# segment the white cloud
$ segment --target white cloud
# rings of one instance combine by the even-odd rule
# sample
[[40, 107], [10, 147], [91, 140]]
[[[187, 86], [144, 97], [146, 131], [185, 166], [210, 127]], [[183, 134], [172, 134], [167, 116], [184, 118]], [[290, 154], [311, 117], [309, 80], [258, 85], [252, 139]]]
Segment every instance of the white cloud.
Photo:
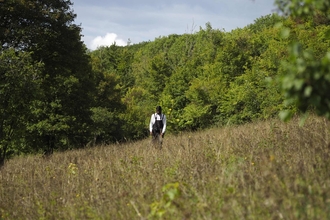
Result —
[[123, 40], [118, 38], [117, 34], [113, 33], [107, 33], [104, 37], [100, 36], [98, 36], [92, 40], [90, 45], [90, 49], [94, 50], [101, 46], [110, 46], [115, 43], [118, 46], [126, 46], [127, 44], [128, 43]]

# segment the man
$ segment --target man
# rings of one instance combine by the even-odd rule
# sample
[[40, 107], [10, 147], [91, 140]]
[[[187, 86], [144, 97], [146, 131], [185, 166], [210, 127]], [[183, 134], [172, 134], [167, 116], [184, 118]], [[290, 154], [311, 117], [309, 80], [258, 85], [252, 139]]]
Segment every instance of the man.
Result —
[[158, 134], [161, 138], [160, 141], [164, 136], [166, 129], [166, 117], [163, 113], [162, 115], [162, 110], [161, 106], [157, 106], [156, 109], [156, 113], [152, 114], [149, 125], [150, 135], [152, 135], [154, 141], [158, 136]]

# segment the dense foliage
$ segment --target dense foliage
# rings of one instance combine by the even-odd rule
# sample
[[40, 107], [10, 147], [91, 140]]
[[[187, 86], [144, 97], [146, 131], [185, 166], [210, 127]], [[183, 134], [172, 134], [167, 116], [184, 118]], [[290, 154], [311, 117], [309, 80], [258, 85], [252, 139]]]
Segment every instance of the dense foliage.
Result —
[[[295, 27], [284, 27], [285, 36], [297, 35], [298, 41], [293, 41], [288, 48], [290, 49], [288, 62], [284, 63], [286, 74], [282, 79], [282, 86], [284, 93], [286, 103], [295, 105], [303, 112], [307, 112], [311, 106], [319, 116], [321, 115], [330, 120], [330, 95], [329, 91], [330, 83], [330, 53], [329, 49], [330, 37], [330, 32], [329, 28], [330, 20], [330, 0], [324, 0], [314, 1], [306, 0], [276, 0], [280, 10], [286, 15], [290, 15], [295, 22]], [[283, 119], [291, 118], [292, 112], [288, 111], [282, 114]]]
[[84, 44], [80, 39], [81, 28], [73, 24], [76, 15], [72, 11], [70, 1], [62, 0], [21, 1], [17, 0], [0, 1], [0, 24], [1, 28], [0, 37], [1, 58], [0, 75], [1, 79], [0, 86], [1, 101], [0, 142], [0, 153], [2, 160], [9, 154], [19, 151], [34, 152], [44, 151], [50, 154], [54, 148], [63, 149], [85, 145], [89, 139], [91, 120], [92, 95], [95, 86], [90, 63]]
[[108, 47], [101, 47], [94, 51], [87, 51], [81, 39], [81, 28], [73, 23], [76, 16], [73, 12], [71, 2], [66, 0], [52, 0], [30, 1], [9, 0], [0, 2], [0, 96], [0, 156], [2, 163], [6, 156], [18, 153], [39, 152], [51, 153], [53, 149], [63, 150], [85, 146], [91, 144], [140, 139], [146, 137], [150, 117], [156, 105], [161, 105], [168, 119], [168, 132], [203, 129], [211, 126], [244, 123], [273, 117], [283, 110], [290, 109], [293, 113], [313, 106], [318, 114], [329, 116], [329, 62], [330, 34], [327, 0], [324, 7], [307, 4], [303, 7], [318, 8], [317, 13], [306, 13], [307, 9], [292, 16], [286, 16], [296, 11], [295, 1], [277, 1], [279, 8], [285, 15], [272, 14], [258, 18], [253, 24], [228, 32], [212, 28], [210, 22], [192, 34], [172, 35], [157, 38], [153, 41], [139, 43], [122, 47], [115, 44]]

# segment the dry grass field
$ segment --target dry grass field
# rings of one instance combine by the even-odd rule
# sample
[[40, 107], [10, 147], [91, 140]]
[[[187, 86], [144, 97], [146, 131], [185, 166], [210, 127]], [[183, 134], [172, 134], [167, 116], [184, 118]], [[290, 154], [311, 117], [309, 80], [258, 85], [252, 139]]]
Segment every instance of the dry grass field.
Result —
[[0, 219], [123, 219], [127, 220], [138, 219], [297, 219], [330, 219], [330, 122], [315, 116], [308, 118], [303, 127], [298, 126], [298, 118], [286, 123], [275, 120], [221, 128], [215, 128], [203, 131], [165, 136], [162, 150], [151, 148], [148, 140], [130, 143], [89, 148], [61, 153], [54, 153], [49, 159], [38, 156], [25, 156], [9, 160], [0, 171]]

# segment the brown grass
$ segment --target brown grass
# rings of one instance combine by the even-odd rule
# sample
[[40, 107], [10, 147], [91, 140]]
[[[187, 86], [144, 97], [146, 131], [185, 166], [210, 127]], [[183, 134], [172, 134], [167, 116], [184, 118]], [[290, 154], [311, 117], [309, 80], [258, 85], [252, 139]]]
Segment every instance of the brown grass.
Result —
[[7, 162], [0, 172], [0, 219], [330, 219], [330, 165], [329, 161], [330, 151], [330, 123], [321, 118], [311, 116], [303, 127], [299, 127], [297, 119], [284, 123], [274, 120], [233, 127], [211, 129], [199, 132], [165, 136], [162, 151], [150, 148], [148, 140], [118, 145], [103, 146], [55, 154], [46, 159], [39, 156], [27, 156], [13, 159]]

